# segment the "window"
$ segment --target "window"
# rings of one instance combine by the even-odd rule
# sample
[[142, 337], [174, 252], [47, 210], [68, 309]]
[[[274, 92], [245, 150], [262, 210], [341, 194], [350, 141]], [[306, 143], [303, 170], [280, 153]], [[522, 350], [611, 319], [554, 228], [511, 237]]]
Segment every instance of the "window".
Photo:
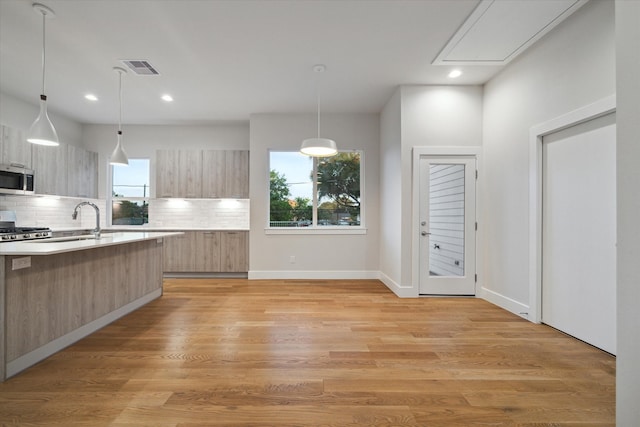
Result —
[[270, 200], [269, 227], [276, 228], [311, 227], [315, 228], [330, 227], [353, 227], [362, 225], [361, 196], [361, 166], [362, 152], [358, 151], [339, 152], [336, 156], [325, 158], [311, 158], [296, 152], [270, 151]]
[[111, 225], [143, 225], [148, 223], [148, 207], [150, 194], [149, 177], [150, 162], [149, 159], [129, 159], [129, 166], [112, 166], [112, 200]]

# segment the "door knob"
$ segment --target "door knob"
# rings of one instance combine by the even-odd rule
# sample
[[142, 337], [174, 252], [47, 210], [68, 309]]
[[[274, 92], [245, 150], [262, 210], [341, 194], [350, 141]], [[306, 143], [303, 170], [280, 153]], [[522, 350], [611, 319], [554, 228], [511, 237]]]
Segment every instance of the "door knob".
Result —
[[422, 231], [421, 234], [422, 236], [426, 236], [432, 234], [425, 231]]

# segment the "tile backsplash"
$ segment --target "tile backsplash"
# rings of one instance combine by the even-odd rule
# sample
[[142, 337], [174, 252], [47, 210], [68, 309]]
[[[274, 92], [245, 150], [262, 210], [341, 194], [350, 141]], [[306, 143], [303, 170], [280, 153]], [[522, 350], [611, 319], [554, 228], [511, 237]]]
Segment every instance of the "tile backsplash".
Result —
[[[201, 228], [224, 229], [249, 229], [249, 199], [243, 199], [151, 199], [149, 203], [149, 228]], [[72, 220], [71, 215], [75, 206], [82, 201], [90, 201], [94, 203], [100, 208], [101, 218], [101, 227], [108, 227], [106, 219], [106, 200], [47, 196], [22, 196], [2, 195], [0, 199], [0, 210], [11, 210], [16, 212], [16, 226], [34, 226], [49, 227], [53, 229], [64, 229], [75, 228], [90, 229], [95, 226], [95, 212], [89, 207], [82, 207], [77, 220]]]

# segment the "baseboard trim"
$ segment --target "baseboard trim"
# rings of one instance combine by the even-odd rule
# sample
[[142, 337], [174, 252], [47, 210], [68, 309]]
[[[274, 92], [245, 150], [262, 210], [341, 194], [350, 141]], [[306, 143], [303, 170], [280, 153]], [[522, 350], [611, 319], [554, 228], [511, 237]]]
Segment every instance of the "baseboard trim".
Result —
[[111, 323], [121, 317], [162, 296], [162, 288], [159, 288], [146, 295], [123, 306], [52, 341], [8, 363], [6, 367], [6, 377], [8, 378], [30, 367], [81, 339]]
[[249, 280], [308, 280], [340, 280], [379, 279], [379, 275], [378, 271], [296, 271], [257, 271], [249, 271], [248, 276]]
[[387, 286], [397, 296], [401, 298], [417, 298], [418, 294], [413, 287], [404, 287], [399, 284], [385, 274], [379, 271], [379, 280]]
[[484, 287], [482, 287], [478, 296], [497, 306], [515, 314], [528, 320], [531, 320], [530, 315], [530, 307], [517, 301], [491, 290]]

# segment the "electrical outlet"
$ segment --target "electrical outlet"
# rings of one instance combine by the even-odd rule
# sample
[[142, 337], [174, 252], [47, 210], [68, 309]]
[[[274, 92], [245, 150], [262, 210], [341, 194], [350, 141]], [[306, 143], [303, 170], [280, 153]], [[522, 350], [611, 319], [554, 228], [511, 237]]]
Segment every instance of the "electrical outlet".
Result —
[[291, 255], [289, 261], [292, 265], [293, 264], [296, 262], [296, 257], [292, 255], [292, 257]]
[[14, 258], [12, 261], [12, 270], [15, 270], [27, 268], [31, 267], [31, 258], [30, 256], [28, 257]]

